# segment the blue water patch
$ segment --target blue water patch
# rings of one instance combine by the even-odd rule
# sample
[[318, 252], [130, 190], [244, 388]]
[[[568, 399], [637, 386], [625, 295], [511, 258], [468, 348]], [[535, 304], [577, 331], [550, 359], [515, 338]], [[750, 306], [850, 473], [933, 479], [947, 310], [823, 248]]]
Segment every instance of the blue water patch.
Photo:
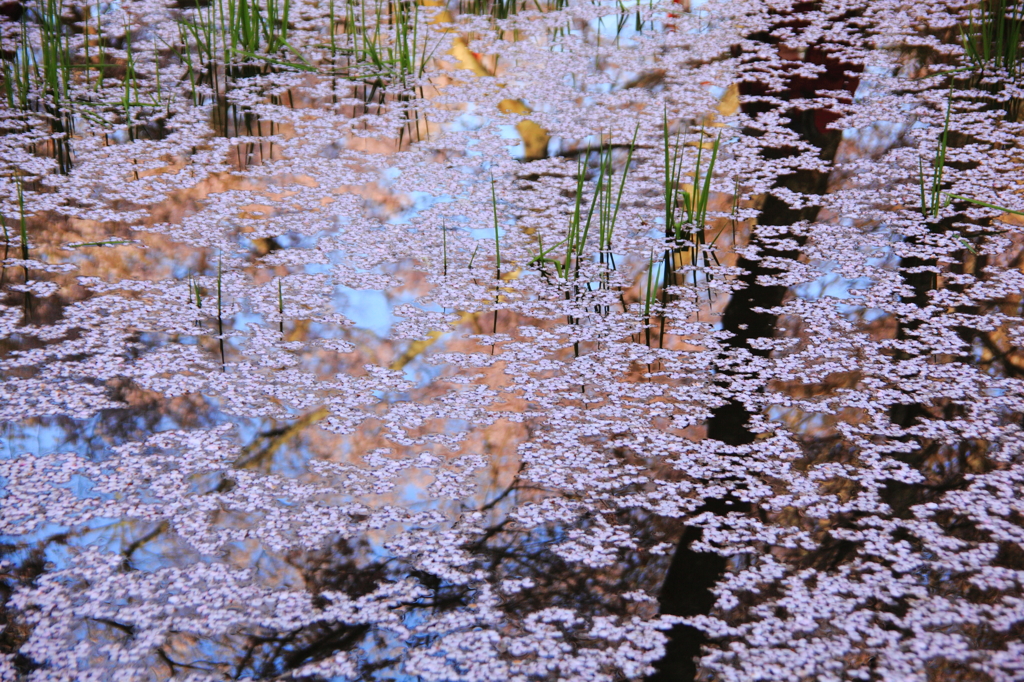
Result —
[[380, 338], [386, 338], [395, 320], [393, 312], [395, 303], [389, 300], [384, 292], [377, 290], [360, 290], [342, 285], [336, 285], [333, 300], [335, 309], [347, 318], [353, 321], [358, 328], [370, 331]]

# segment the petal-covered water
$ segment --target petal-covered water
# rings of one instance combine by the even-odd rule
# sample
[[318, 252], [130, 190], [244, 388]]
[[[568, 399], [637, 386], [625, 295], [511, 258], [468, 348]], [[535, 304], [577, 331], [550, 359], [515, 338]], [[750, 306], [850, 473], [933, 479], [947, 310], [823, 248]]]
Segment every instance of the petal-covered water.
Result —
[[40, 1], [3, 7], [0, 191], [4, 246], [0, 316], [0, 534], [0, 678], [33, 680], [688, 680], [1021, 680], [1024, 580], [1021, 275], [1019, 15], [989, 36], [995, 15], [950, 2], [613, 2], [135, 1], [104, 3]]

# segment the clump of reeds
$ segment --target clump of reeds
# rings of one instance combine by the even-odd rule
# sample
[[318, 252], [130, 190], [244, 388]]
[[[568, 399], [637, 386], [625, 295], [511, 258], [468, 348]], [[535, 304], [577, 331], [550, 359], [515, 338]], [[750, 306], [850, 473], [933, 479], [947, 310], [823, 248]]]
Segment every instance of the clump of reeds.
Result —
[[1017, 0], [980, 0], [978, 10], [971, 10], [967, 27], [961, 27], [961, 37], [966, 56], [976, 68], [994, 67], [1006, 70], [1011, 77], [1016, 77], [1024, 54], [1020, 50], [1022, 21], [1024, 21], [1024, 4]]
[[662, 263], [655, 261], [653, 250], [648, 263], [646, 282], [646, 286], [641, 288], [642, 300], [642, 307], [641, 320], [645, 335], [646, 346], [651, 347], [651, 320], [652, 310], [657, 303], [658, 289], [658, 283], [661, 278], [661, 273], [656, 271], [662, 267]]
[[931, 165], [931, 170], [927, 178], [925, 174], [923, 159], [919, 159], [920, 210], [924, 217], [937, 217], [943, 205], [942, 198], [942, 184], [948, 146], [948, 138], [952, 101], [953, 86], [951, 82], [943, 127], [935, 157]]
[[[498, 20], [506, 19], [517, 14], [521, 8], [519, 0], [459, 0], [458, 6], [459, 14], [489, 15]], [[538, 2], [537, 7], [544, 11]]]
[[[602, 273], [598, 284], [601, 289], [608, 289], [610, 285], [609, 273], [616, 268], [612, 243], [639, 131], [638, 123], [628, 147], [627, 156], [617, 186], [614, 178], [613, 145], [609, 142], [599, 154], [597, 178], [589, 206], [584, 207], [587, 170], [591, 153], [589, 145], [577, 160], [576, 179], [573, 207], [570, 213], [566, 237], [553, 245], [545, 247], [542, 234], [538, 232], [538, 251], [527, 264], [543, 268], [548, 265], [553, 266], [556, 274], [568, 287], [565, 294], [567, 301], [578, 299], [581, 293], [591, 290], [590, 284], [580, 284], [581, 265], [592, 256], [588, 255], [591, 231], [596, 215], [597, 239], [596, 261], [601, 265]], [[566, 250], [561, 258], [554, 257], [553, 253], [564, 245]], [[566, 321], [572, 326], [580, 321], [570, 314]], [[579, 347], [577, 342], [575, 349], [578, 356]]]
[[[11, 60], [3, 59], [3, 91], [9, 107], [24, 114], [22, 121], [26, 131], [36, 129], [39, 117], [45, 120], [50, 129], [50, 142], [59, 173], [68, 174], [72, 167], [71, 137], [74, 132], [74, 108], [70, 92], [72, 81], [72, 54], [71, 37], [62, 22], [63, 8], [60, 0], [38, 0], [34, 5], [25, 9], [21, 16], [19, 37]], [[34, 21], [34, 27], [29, 26], [30, 16]]]
[[[706, 168], [703, 167], [705, 150], [705, 134], [702, 127], [696, 143], [697, 154], [693, 170], [691, 190], [685, 189], [683, 181], [684, 174], [683, 165], [685, 146], [681, 141], [681, 131], [671, 135], [666, 109], [663, 113], [663, 185], [665, 241], [662, 294], [662, 305], [667, 308], [670, 301], [670, 287], [683, 283], [676, 281], [676, 271], [688, 261], [693, 266], [692, 285], [698, 287], [698, 270], [702, 264], [706, 270], [719, 261], [711, 248], [717, 238], [707, 241], [707, 216], [711, 190], [711, 182], [721, 143], [721, 132], [712, 144]], [[660, 339], [663, 344], [666, 319], [662, 318]]]

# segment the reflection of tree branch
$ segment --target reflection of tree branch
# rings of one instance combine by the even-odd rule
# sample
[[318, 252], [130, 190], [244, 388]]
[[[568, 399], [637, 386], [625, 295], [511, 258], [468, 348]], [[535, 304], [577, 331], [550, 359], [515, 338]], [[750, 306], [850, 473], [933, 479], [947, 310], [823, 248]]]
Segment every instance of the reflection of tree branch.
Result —
[[[510, 485], [494, 499], [475, 510], [472, 510], [478, 512], [491, 510], [500, 502], [514, 491], [519, 489], [520, 478], [519, 477], [523, 470], [524, 466], [524, 462], [520, 461], [519, 466]], [[473, 509], [463, 504], [463, 509]]]
[[466, 545], [476, 551], [478, 551], [484, 547], [488, 541], [505, 531], [506, 526], [511, 522], [511, 519], [505, 518], [498, 523], [486, 529], [478, 538], [474, 543]]
[[[435, 330], [428, 332], [426, 339], [418, 339], [411, 342], [404, 353], [393, 361], [388, 367], [392, 370], [402, 370], [411, 362], [422, 354], [444, 335], [464, 324], [475, 321], [487, 311], [468, 312], [464, 311], [455, 311], [459, 318], [449, 330]], [[502, 275], [502, 281], [510, 281], [518, 278], [521, 270], [516, 270]]]
[[307, 663], [322, 660], [339, 651], [348, 651], [371, 627], [367, 624], [360, 624], [352, 626], [343, 623], [331, 629], [317, 640], [303, 648], [295, 651], [285, 657], [285, 665], [291, 668], [296, 668]]
[[103, 618], [90, 618], [94, 621], [111, 627], [120, 630], [125, 633], [131, 638], [134, 638], [135, 634], [135, 626], [118, 622], [111, 619]]
[[[156, 649], [157, 654], [171, 670], [171, 676], [174, 676], [176, 668], [183, 668], [197, 670], [201, 670], [206, 672], [210, 672], [214, 671], [215, 667], [203, 667], [199, 665], [179, 662], [171, 659], [162, 646]], [[215, 666], [217, 664], [210, 664]]]
[[[427, 335], [427, 339], [418, 339], [411, 342], [403, 354], [394, 360], [389, 367], [391, 370], [403, 370], [407, 365], [424, 352], [448, 331], [432, 330]], [[473, 317], [464, 313], [460, 317], [459, 324], [463, 323], [464, 319]]]
[[254, 655], [256, 646], [260, 643], [250, 636], [249, 641], [249, 645], [245, 648], [245, 653], [241, 661], [237, 664], [234, 679], [237, 680], [241, 678], [242, 672], [250, 663]]
[[995, 332], [986, 332], [979, 335], [984, 345], [1002, 365], [1007, 375], [1014, 377], [1024, 375], [1024, 363], [1017, 354], [1017, 349], [1012, 346], [1005, 350], [1001, 346], [1000, 341], [1005, 341], [1005, 334], [998, 330]]
[[76, 537], [80, 537], [90, 532], [110, 529], [125, 524], [125, 521], [118, 521], [102, 526], [92, 526], [86, 525], [76, 530], [63, 531], [32, 543], [18, 544], [13, 546], [19, 549], [23, 549], [33, 544], [39, 547], [44, 547], [52, 543], [64, 545], [72, 538]]
[[518, 480], [518, 473], [516, 478], [511, 485], [510, 485], [501, 493], [491, 501], [476, 509], [477, 512], [490, 510], [515, 490], [518, 489], [519, 478]]
[[127, 546], [122, 552], [123, 558], [123, 565], [126, 570], [131, 570], [131, 558], [135, 551], [155, 538], [164, 532], [170, 527], [166, 520], [161, 522], [158, 526], [148, 533], [139, 538]]
[[326, 418], [329, 414], [329, 410], [322, 406], [301, 417], [289, 426], [268, 432], [273, 435], [262, 449], [257, 449], [257, 444], [269, 434], [265, 434], [243, 449], [243, 454], [234, 462], [233, 467], [237, 469], [248, 468], [259, 465], [271, 458], [284, 445], [300, 432]]
[[[254, 673], [273, 679], [290, 679], [293, 672], [298, 668], [306, 664], [319, 662], [340, 651], [349, 651], [370, 628], [368, 624], [351, 625], [344, 623], [336, 623], [320, 633], [315, 632], [316, 627], [302, 628], [277, 636], [250, 636], [244, 657], [235, 667], [234, 679], [240, 679], [247, 668]], [[271, 645], [274, 649], [262, 664], [253, 664], [256, 650], [265, 645]], [[312, 634], [304, 646], [299, 639]], [[288, 647], [295, 645], [298, 641], [299, 646], [288, 652], [283, 651]], [[275, 675], [273, 669], [284, 670]]]

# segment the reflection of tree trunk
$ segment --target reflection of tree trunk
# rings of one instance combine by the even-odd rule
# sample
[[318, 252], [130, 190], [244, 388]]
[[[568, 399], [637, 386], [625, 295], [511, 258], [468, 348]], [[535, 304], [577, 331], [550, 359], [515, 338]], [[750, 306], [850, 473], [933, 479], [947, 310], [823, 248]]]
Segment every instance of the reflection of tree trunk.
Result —
[[[892, 508], [894, 516], [901, 517], [906, 515], [911, 507], [962, 483], [965, 466], [947, 468], [947, 479], [935, 486], [925, 487], [919, 484], [893, 480], [886, 481], [881, 497]], [[901, 302], [922, 309], [931, 304], [931, 292], [941, 287], [936, 273], [940, 268], [940, 262], [934, 257], [924, 258], [917, 255], [901, 257], [900, 267], [903, 284], [909, 287], [910, 293], [901, 297]], [[962, 415], [962, 407], [952, 403], [930, 405], [914, 401], [893, 404], [889, 410], [889, 417], [893, 424], [905, 430], [925, 419], [949, 420]], [[918, 446], [909, 452], [892, 454], [894, 458], [920, 471], [927, 461], [935, 456], [942, 445], [941, 441], [903, 434], [898, 440], [916, 442]], [[970, 259], [968, 268], [968, 250], [963, 248], [954, 262], [948, 266], [950, 273], [980, 275], [984, 268], [985, 256], [980, 255]], [[967, 216], [959, 213], [929, 222], [927, 226], [930, 234], [937, 235], [952, 231], [956, 224], [970, 221]], [[896, 337], [897, 341], [915, 341], [924, 322], [919, 319], [901, 319], [897, 323]], [[951, 130], [948, 135], [948, 147], [952, 149], [962, 147], [975, 140]], [[957, 328], [958, 335], [969, 350], [974, 341], [978, 331], [966, 326]], [[957, 314], [976, 315], [981, 311], [974, 305], [956, 307]], [[902, 362], [911, 360], [916, 354], [905, 350], [897, 350], [894, 360]], [[948, 284], [944, 287], [963, 294], [963, 284]], [[921, 244], [923, 240], [917, 237], [905, 238], [906, 243], [913, 245]], [[969, 355], [962, 355], [955, 360], [968, 364], [972, 363]], [[966, 208], [965, 203], [957, 202], [954, 208]]]
[[[689, 546], [703, 536], [701, 528], [688, 526], [683, 533], [664, 583], [660, 600], [662, 614], [693, 616], [709, 613], [715, 600], [711, 590], [724, 574], [728, 559], [716, 554], [692, 551]], [[754, 307], [769, 308], [780, 305], [787, 290], [786, 286], [758, 284], [758, 277], [780, 274], [776, 268], [766, 267], [764, 260], [756, 261], [740, 258], [736, 264], [746, 272], [739, 279], [746, 286], [732, 295], [722, 318], [723, 329], [734, 334], [729, 342], [732, 347], [744, 349], [756, 356], [767, 356], [769, 351], [750, 347], [749, 340], [774, 336], [776, 315], [754, 311]], [[652, 682], [682, 682], [695, 679], [697, 671], [696, 660], [706, 639], [700, 631], [688, 626], [677, 626], [670, 631], [666, 655], [651, 678]], [[818, 89], [843, 89], [853, 93], [859, 80], [844, 75], [852, 67], [828, 58], [823, 51], [813, 48], [807, 51], [805, 60], [826, 66], [826, 71], [815, 79], [794, 78], [787, 96], [794, 98], [813, 97]], [[791, 111], [792, 121], [789, 127], [818, 148], [820, 159], [830, 162], [834, 159], [842, 133], [825, 127], [838, 117], [830, 111]], [[708, 437], [732, 445], [749, 444], [755, 435], [746, 427], [750, 414], [742, 403], [733, 400], [714, 411], [708, 422]], [[761, 225], [784, 226], [816, 219], [819, 207], [796, 209], [770, 194], [765, 200], [759, 221]], [[803, 194], [825, 194], [830, 174], [817, 171], [798, 171], [778, 179], [775, 186]], [[753, 231], [751, 240], [761, 248], [761, 256], [795, 260], [799, 254], [796, 250], [782, 250], [774, 246], [778, 237], [763, 241]], [[739, 504], [727, 505], [728, 499], [707, 499], [701, 510], [721, 515], [742, 509]], [[740, 96], [766, 94], [765, 89], [756, 83], [741, 83]], [[791, 148], [764, 151], [770, 158], [784, 158], [796, 154]], [[805, 238], [794, 235], [782, 235], [802, 244]], [[747, 113], [754, 113], [764, 104], [746, 108]], [[761, 35], [763, 41], [775, 42], [766, 35]]]

